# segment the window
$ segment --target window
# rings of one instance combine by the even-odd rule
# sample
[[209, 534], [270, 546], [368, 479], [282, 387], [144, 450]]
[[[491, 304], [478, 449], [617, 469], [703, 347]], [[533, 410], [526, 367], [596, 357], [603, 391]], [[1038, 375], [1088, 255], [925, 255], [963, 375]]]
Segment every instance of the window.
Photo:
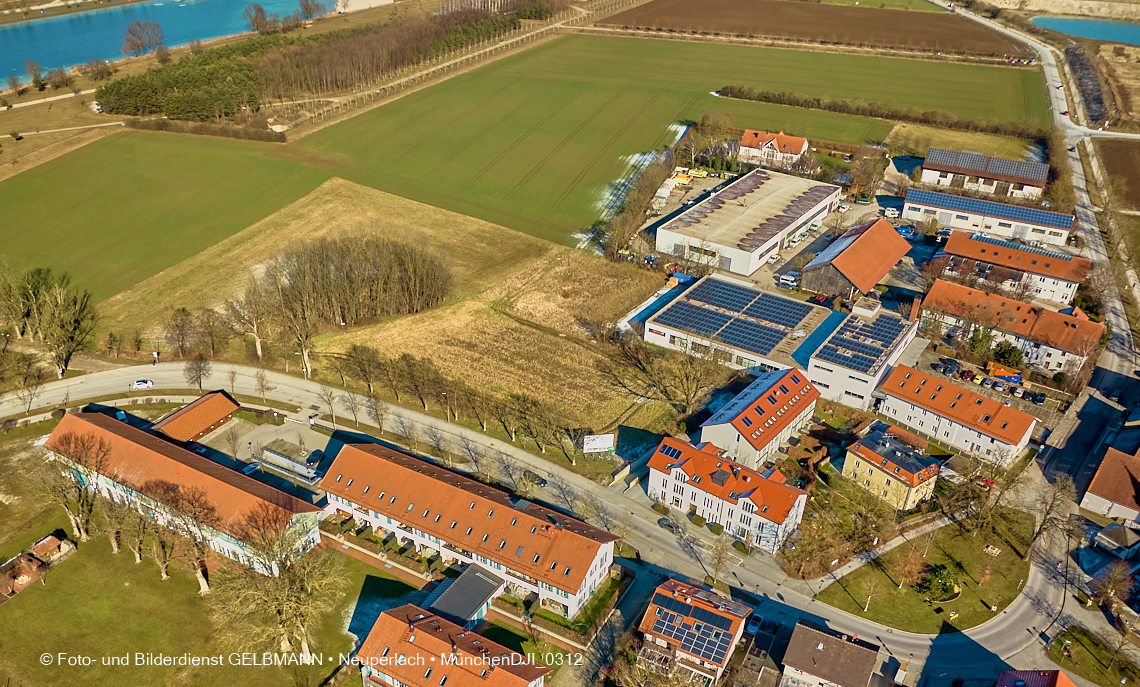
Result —
[[778, 388], [781, 393], [786, 394], [790, 393], [785, 385], [780, 385]]
[[450, 526], [450, 529], [455, 529], [457, 525], [457, 521], [454, 521], [454, 519]]
[[966, 215], [957, 215], [956, 214], [955, 219], [964, 221], [968, 221], [969, 219], [970, 218]]
[[762, 507], [760, 512], [762, 513], [766, 513], [768, 511], [769, 507], [769, 506], [766, 505]]
[[386, 494], [386, 492], [382, 491], [378, 496], [378, 500], [382, 500]]
[[485, 543], [486, 542], [488, 541], [489, 537], [489, 533], [485, 533], [483, 536], [481, 541]]
[[466, 535], [469, 536], [472, 534], [473, 530], [473, 528], [469, 527], [466, 531]]
[[448, 679], [448, 676], [444, 675], [446, 676], [443, 676], [439, 683], [439, 687], [443, 687], [445, 686]]
[[364, 489], [363, 494], [367, 494], [368, 493], [370, 489], [370, 485], [367, 485]]
[[886, 479], [885, 482], [885, 486], [887, 486], [889, 487], [891, 483], [891, 481], [890, 479]]
[[992, 416], [988, 414], [984, 415], [981, 421], [984, 422], [988, 422], [991, 420]]
[[472, 501], [469, 507], [469, 510], [474, 510], [476, 503]]
[[438, 523], [440, 521], [441, 517], [441, 515], [437, 514], [434, 520], [434, 523]]
[[564, 571], [562, 575], [567, 576], [569, 575], [571, 571], [571, 567], [567, 566]]
[[557, 562], [555, 561], [553, 562], [552, 562], [549, 568], [551, 571], [555, 570], [557, 566]]
[[1001, 228], [1011, 228], [1012, 224], [1008, 222], [998, 222], [998, 227]]
[[530, 529], [530, 534], [535, 534], [537, 530], [537, 526], [532, 526], [531, 531]]
[[398, 497], [394, 496], [390, 499], [389, 504], [390, 505], [391, 505], [395, 503]]
[[412, 503], [407, 507], [406, 512], [410, 512], [412, 511], [414, 507], [414, 503]]
[[492, 517], [494, 512], [493, 508], [492, 510], [491, 508], [488, 513], [487, 517]]
[[390, 647], [385, 647], [385, 648], [381, 655], [381, 658], [386, 657], [390, 651]]
[[537, 564], [541, 558], [541, 554], [536, 554], [533, 559], [532, 563]]
[[335, 481], [338, 483], [340, 482], [343, 477], [343, 474], [339, 474]]
[[351, 477], [348, 481], [346, 486], [351, 487], [353, 483], [354, 479], [352, 478]]
[[769, 395], [768, 394], [767, 399], [770, 403], [775, 404], [777, 401], [774, 395]]
[[429, 509], [425, 509], [421, 517], [427, 517], [429, 513]]
[[800, 379], [794, 374], [790, 377], [792, 382], [796, 384], [800, 384], [802, 383]]
[[428, 679], [434, 670], [432, 668], [428, 668], [425, 673], [423, 677], [424, 679]]
[[748, 417], [742, 417], [742, 422], [745, 426], [746, 427], [751, 427], [753, 423], [752, 422]]
[[[502, 539], [498, 548], [501, 550], [505, 548], [507, 541]], [[521, 548], [520, 546], [520, 550], [521, 552]]]

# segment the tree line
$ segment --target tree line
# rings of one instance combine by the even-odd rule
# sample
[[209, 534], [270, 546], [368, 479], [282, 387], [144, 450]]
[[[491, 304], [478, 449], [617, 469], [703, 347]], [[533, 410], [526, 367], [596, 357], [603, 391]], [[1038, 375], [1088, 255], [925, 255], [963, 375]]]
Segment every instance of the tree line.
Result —
[[21, 272], [0, 264], [0, 319], [11, 324], [15, 338], [41, 342], [45, 347], [59, 377], [66, 372], [74, 355], [87, 348], [98, 320], [97, 312], [90, 292], [73, 286], [68, 274], [55, 274], [48, 268], [35, 268]]
[[768, 91], [748, 86], [730, 85], [720, 89], [720, 95], [725, 97], [861, 116], [909, 122], [951, 129], [996, 134], [1036, 140], [1046, 138], [1048, 131], [1028, 123], [968, 120], [959, 119], [955, 114], [937, 110], [923, 111], [916, 107], [904, 110], [887, 103], [845, 99], [836, 100], [825, 97], [814, 97], [796, 93]]

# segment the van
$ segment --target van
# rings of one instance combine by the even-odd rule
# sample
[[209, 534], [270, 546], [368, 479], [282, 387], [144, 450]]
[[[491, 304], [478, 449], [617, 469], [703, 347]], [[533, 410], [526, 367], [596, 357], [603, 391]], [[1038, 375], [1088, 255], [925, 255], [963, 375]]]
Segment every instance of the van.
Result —
[[889, 218], [897, 218], [900, 216], [897, 208], [886, 208], [884, 211], [884, 217]]
[[252, 474], [260, 469], [260, 462], [255, 462], [248, 465], [240, 471], [244, 474], [248, 476]]
[[778, 282], [778, 285], [783, 288], [794, 289], [798, 287], [798, 278], [790, 274], [780, 275]]

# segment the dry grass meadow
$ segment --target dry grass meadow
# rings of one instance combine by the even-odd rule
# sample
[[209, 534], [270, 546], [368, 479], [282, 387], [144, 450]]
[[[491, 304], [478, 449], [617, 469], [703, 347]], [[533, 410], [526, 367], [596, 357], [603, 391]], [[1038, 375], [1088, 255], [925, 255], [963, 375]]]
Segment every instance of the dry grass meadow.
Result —
[[1112, 89], [1120, 108], [1127, 114], [1135, 116], [1140, 104], [1140, 47], [1115, 44], [1102, 44], [1099, 55], [1110, 78]]
[[[350, 331], [327, 333], [318, 339], [317, 353], [340, 352], [355, 342], [374, 345], [390, 357], [406, 353], [431, 358], [444, 373], [493, 392], [526, 394], [550, 402], [567, 416], [589, 427], [603, 427], [632, 406], [634, 399], [608, 388], [595, 368], [602, 354], [578, 323], [584, 319], [617, 319], [663, 285], [665, 275], [623, 263], [615, 263], [479, 220], [334, 178], [304, 197], [245, 230], [101, 303], [104, 328], [127, 334], [137, 327], [156, 337], [169, 309], [215, 307], [240, 289], [250, 269], [256, 269], [293, 242], [339, 233], [372, 232], [390, 234], [435, 247], [452, 266], [457, 289], [445, 305], [429, 312], [396, 318]], [[660, 418], [660, 411], [645, 417]]]
[[886, 140], [887, 145], [893, 155], [906, 154], [925, 157], [930, 147], [952, 150], [969, 150], [992, 156], [1018, 160], [1024, 159], [1031, 145], [1029, 141], [1012, 137], [937, 128], [907, 123], [898, 123], [892, 130]]

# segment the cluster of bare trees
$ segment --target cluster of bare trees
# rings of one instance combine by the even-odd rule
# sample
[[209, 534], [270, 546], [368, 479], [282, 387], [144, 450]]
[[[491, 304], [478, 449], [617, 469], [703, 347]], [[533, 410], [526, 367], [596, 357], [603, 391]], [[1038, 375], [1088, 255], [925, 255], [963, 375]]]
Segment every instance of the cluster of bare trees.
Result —
[[161, 27], [157, 22], [148, 20], [134, 20], [128, 26], [124, 34], [124, 42], [121, 50], [124, 55], [140, 55], [149, 52], [153, 52], [165, 43], [164, 33]]
[[90, 292], [73, 287], [67, 274], [54, 274], [50, 269], [38, 268], [20, 272], [11, 269], [7, 266], [0, 266], [0, 318], [11, 325], [17, 339], [38, 340], [44, 344], [60, 379], [66, 371], [73, 356], [87, 347], [90, 342], [98, 317]]
[[[277, 13], [268, 13], [259, 3], [252, 3], [243, 10], [243, 18], [250, 29], [262, 35], [267, 35], [282, 32], [287, 32], [300, 28], [303, 22], [302, 9], [295, 11], [290, 15], [282, 17]], [[316, 14], [325, 14], [324, 6], [314, 0], [300, 0], [301, 6]]]
[[605, 249], [607, 257], [616, 258], [619, 251], [626, 249], [645, 222], [655, 194], [674, 169], [670, 155], [659, 155], [657, 159], [646, 167], [631, 184], [618, 210], [605, 226]]

